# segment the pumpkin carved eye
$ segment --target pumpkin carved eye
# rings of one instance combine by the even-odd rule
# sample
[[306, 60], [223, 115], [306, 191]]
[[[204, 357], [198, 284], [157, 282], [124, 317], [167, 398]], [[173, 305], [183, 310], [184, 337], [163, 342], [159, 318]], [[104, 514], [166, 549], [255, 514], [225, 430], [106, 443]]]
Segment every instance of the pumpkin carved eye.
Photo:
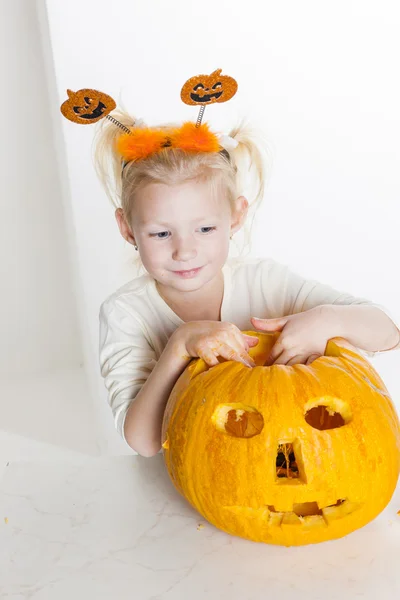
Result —
[[260, 434], [264, 426], [264, 420], [262, 414], [258, 412], [256, 408], [240, 403], [234, 403], [230, 404], [220, 404], [215, 410], [211, 418], [213, 423], [217, 430], [233, 437], [240, 438], [250, 438]]
[[340, 428], [348, 423], [352, 420], [352, 413], [349, 404], [338, 398], [327, 396], [309, 401], [306, 405], [305, 419], [308, 424], [315, 429], [323, 431], [324, 430]]

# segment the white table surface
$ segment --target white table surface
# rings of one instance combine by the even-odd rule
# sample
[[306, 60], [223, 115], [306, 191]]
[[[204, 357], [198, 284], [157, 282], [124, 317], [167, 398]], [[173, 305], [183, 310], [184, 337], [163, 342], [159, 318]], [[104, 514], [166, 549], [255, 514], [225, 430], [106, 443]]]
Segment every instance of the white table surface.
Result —
[[400, 598], [400, 515], [400, 492], [398, 488], [389, 506], [377, 519], [362, 529], [339, 540], [295, 548], [289, 548], [260, 544], [227, 535], [204, 521], [175, 490], [166, 472], [162, 455], [150, 459], [138, 456], [26, 462], [11, 462], [4, 472], [0, 487], [0, 598], [16, 600], [104, 600], [200, 600], [204, 599], [255, 600], [278, 598], [282, 600], [341, 600], [361, 598], [365, 600], [394, 600]]

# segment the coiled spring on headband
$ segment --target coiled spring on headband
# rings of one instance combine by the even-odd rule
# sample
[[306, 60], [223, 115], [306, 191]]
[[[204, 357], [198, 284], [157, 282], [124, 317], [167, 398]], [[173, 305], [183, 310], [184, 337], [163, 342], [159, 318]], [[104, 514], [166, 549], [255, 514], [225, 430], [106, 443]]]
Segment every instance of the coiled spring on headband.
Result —
[[105, 116], [107, 117], [106, 118], [113, 122], [116, 125], [122, 129], [127, 133], [131, 133], [130, 129], [121, 123], [116, 119], [109, 114]]

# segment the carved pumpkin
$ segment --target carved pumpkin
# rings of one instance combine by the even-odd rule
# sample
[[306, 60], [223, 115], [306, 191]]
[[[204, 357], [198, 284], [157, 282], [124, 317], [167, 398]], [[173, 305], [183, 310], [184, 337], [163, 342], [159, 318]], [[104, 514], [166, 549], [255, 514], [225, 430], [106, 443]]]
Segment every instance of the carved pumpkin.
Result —
[[79, 124], [87, 124], [94, 123], [104, 117], [117, 107], [114, 99], [104, 93], [91, 89], [82, 89], [76, 92], [69, 90], [67, 92], [69, 99], [64, 102], [60, 108], [63, 115], [68, 119]]
[[230, 76], [221, 75], [222, 69], [218, 69], [209, 75], [198, 75], [189, 79], [182, 88], [181, 93], [181, 98], [184, 103], [191, 105], [208, 105], [214, 103], [219, 103], [228, 101], [234, 96], [238, 88], [237, 82]]
[[385, 385], [371, 365], [343, 338], [334, 338], [328, 342], [325, 354], [310, 364], [264, 366], [268, 354], [279, 334], [245, 331], [260, 338], [258, 345], [248, 351], [258, 365], [251, 370], [237, 362], [220, 359], [220, 364], [210, 368], [200, 359], [192, 360], [174, 386], [165, 411], [162, 433], [166, 467], [176, 488], [206, 520], [226, 532], [255, 541], [289, 546], [320, 542], [341, 537], [365, 525], [379, 514], [391, 499], [398, 478], [400, 461], [400, 428], [398, 418]]

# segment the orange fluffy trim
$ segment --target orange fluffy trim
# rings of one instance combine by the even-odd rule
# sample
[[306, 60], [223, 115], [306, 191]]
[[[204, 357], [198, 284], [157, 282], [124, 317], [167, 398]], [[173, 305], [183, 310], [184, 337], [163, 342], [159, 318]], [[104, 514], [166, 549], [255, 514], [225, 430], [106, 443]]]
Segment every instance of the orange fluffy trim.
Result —
[[181, 127], [173, 130], [170, 135], [173, 147], [179, 148], [188, 152], [218, 152], [220, 148], [217, 136], [211, 132], [208, 125], [204, 123], [197, 127], [194, 122], [185, 122]]
[[165, 130], [146, 128], [132, 128], [130, 134], [126, 133], [119, 136], [116, 141], [116, 148], [118, 153], [122, 156], [125, 161], [136, 161], [146, 158], [167, 147], [178, 148], [187, 152], [217, 152], [221, 149], [217, 136], [211, 132], [208, 125], [204, 123], [197, 127], [194, 122], [185, 122], [181, 127]]
[[139, 160], [147, 157], [161, 150], [162, 147], [166, 139], [165, 131], [148, 128], [132, 128], [131, 133], [122, 134], [116, 141], [116, 148], [118, 152], [126, 161]]

